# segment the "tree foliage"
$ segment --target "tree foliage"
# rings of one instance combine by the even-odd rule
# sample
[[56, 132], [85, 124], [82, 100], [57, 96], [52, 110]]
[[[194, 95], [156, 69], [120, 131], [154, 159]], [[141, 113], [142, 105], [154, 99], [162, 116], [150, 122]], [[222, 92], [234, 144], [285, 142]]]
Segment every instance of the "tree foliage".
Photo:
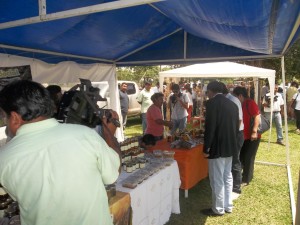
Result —
[[296, 79], [299, 81], [300, 81], [300, 38], [292, 47], [287, 54], [285, 58], [286, 77], [290, 78], [289, 79], [289, 80]]
[[130, 80], [134, 81], [138, 83], [141, 83], [144, 78], [152, 78], [154, 82], [158, 81], [159, 77], [160, 66], [133, 66], [131, 67], [123, 67], [117, 68], [117, 76], [118, 80]]
[[[159, 72], [162, 71], [173, 69], [185, 66], [187, 65], [170, 65], [168, 66], [141, 66], [123, 67], [117, 68], [117, 76], [118, 80], [131, 80], [141, 84], [142, 85], [143, 78], [152, 78], [155, 83], [159, 80]], [[287, 82], [294, 80], [298, 80], [300, 83], [300, 38], [289, 50], [285, 57], [285, 77]], [[241, 62], [248, 65], [260, 67], [265, 68], [272, 69], [276, 71], [276, 79], [277, 83], [281, 83], [282, 72], [281, 65], [281, 58], [272, 58], [274, 59], [269, 59]]]

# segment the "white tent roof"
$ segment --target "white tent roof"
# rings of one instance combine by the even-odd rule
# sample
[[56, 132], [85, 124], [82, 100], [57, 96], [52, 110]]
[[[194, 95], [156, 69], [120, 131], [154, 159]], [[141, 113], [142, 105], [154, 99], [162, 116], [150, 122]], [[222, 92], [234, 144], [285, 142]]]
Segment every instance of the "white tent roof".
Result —
[[[275, 70], [260, 68], [241, 64], [232, 62], [218, 62], [214, 63], [197, 64], [167, 71], [161, 72], [159, 74], [159, 80], [162, 85], [165, 77], [173, 77], [171, 78], [180, 77], [188, 77], [193, 78], [191, 77], [206, 78], [220, 78], [247, 77], [268, 79], [270, 87], [270, 90], [274, 90], [275, 82]], [[273, 92], [269, 92], [271, 93], [271, 98], [273, 98]], [[270, 108], [273, 108], [272, 103]]]
[[249, 77], [268, 78], [270, 83], [270, 84], [275, 82], [275, 70], [265, 69], [246, 65], [230, 62], [215, 62], [217, 63], [212, 63], [196, 64], [189, 66], [176, 69], [162, 72], [159, 73], [160, 78], [169, 77], [196, 77], [215, 78], [238, 77]]

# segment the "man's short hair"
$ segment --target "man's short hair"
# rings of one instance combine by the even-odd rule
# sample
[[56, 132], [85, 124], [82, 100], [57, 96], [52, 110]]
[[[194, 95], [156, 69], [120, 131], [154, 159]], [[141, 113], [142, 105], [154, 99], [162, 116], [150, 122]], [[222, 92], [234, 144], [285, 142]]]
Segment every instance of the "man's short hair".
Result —
[[228, 94], [229, 92], [226, 85], [222, 82], [220, 82], [220, 83], [222, 87], [222, 93], [224, 94]]
[[298, 88], [299, 85], [298, 84], [296, 81], [293, 81], [291, 84], [291, 86], [293, 86], [297, 88]]
[[207, 86], [207, 90], [209, 90], [214, 93], [223, 93], [223, 88], [220, 82], [216, 81], [214, 81], [210, 82]]
[[237, 96], [241, 95], [245, 98], [248, 98], [248, 96], [249, 98], [248, 93], [245, 87], [238, 86], [234, 88], [233, 93], [236, 97]]
[[0, 106], [7, 115], [10, 116], [11, 112], [15, 112], [19, 114], [24, 121], [29, 121], [37, 118], [41, 116], [48, 118], [52, 116], [53, 112], [53, 108], [52, 103], [49, 92], [48, 93], [47, 89], [40, 84], [32, 81], [26, 80], [18, 80], [9, 84], [3, 88], [0, 92]]
[[50, 85], [45, 88], [50, 92], [50, 95], [55, 95], [59, 93], [61, 93], [62, 90], [60, 86], [58, 85]]
[[160, 92], [156, 93], [154, 93], [151, 97], [152, 102], [153, 102], [159, 98], [165, 96]]
[[178, 84], [173, 84], [171, 88], [173, 90], [180, 90], [180, 88]]

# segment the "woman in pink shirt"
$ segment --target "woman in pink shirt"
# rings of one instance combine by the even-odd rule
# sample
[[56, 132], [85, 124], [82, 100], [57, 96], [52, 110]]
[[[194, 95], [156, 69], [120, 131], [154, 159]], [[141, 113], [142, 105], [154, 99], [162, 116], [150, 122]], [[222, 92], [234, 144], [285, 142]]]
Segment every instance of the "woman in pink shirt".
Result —
[[161, 109], [162, 108], [163, 100], [164, 95], [160, 92], [156, 93], [151, 96], [151, 99], [153, 103], [148, 109], [146, 116], [147, 120], [147, 127], [145, 133], [146, 134], [151, 134], [156, 137], [154, 138], [157, 140], [161, 140], [163, 137], [164, 126], [168, 126], [170, 129], [172, 126], [172, 122], [170, 121], [163, 120]]

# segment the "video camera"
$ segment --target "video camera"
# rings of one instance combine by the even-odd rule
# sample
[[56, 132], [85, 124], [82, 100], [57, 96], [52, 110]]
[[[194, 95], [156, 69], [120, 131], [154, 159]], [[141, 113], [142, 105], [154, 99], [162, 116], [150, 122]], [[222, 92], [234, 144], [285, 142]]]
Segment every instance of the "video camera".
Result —
[[[92, 85], [90, 80], [84, 79], [80, 79], [80, 84], [76, 85], [63, 94], [59, 107], [57, 119], [62, 121], [66, 123], [78, 124], [85, 125], [94, 129], [97, 125], [101, 125], [103, 116], [105, 116], [109, 122], [113, 122], [116, 127], [120, 127], [120, 122], [112, 117], [111, 110], [99, 108], [96, 101], [106, 101], [107, 99], [100, 96], [99, 92], [99, 88], [94, 88]], [[79, 91], [77, 90], [79, 86]]]
[[[271, 103], [271, 96], [267, 95], [265, 95], [265, 100], [268, 105], [272, 104]], [[274, 97], [274, 101], [272, 102], [276, 102], [278, 100], [278, 96], [275, 95]]]
[[170, 96], [171, 103], [175, 104], [177, 101], [177, 96], [180, 97], [181, 97], [182, 93], [180, 92], [177, 94], [174, 93], [174, 94]]

